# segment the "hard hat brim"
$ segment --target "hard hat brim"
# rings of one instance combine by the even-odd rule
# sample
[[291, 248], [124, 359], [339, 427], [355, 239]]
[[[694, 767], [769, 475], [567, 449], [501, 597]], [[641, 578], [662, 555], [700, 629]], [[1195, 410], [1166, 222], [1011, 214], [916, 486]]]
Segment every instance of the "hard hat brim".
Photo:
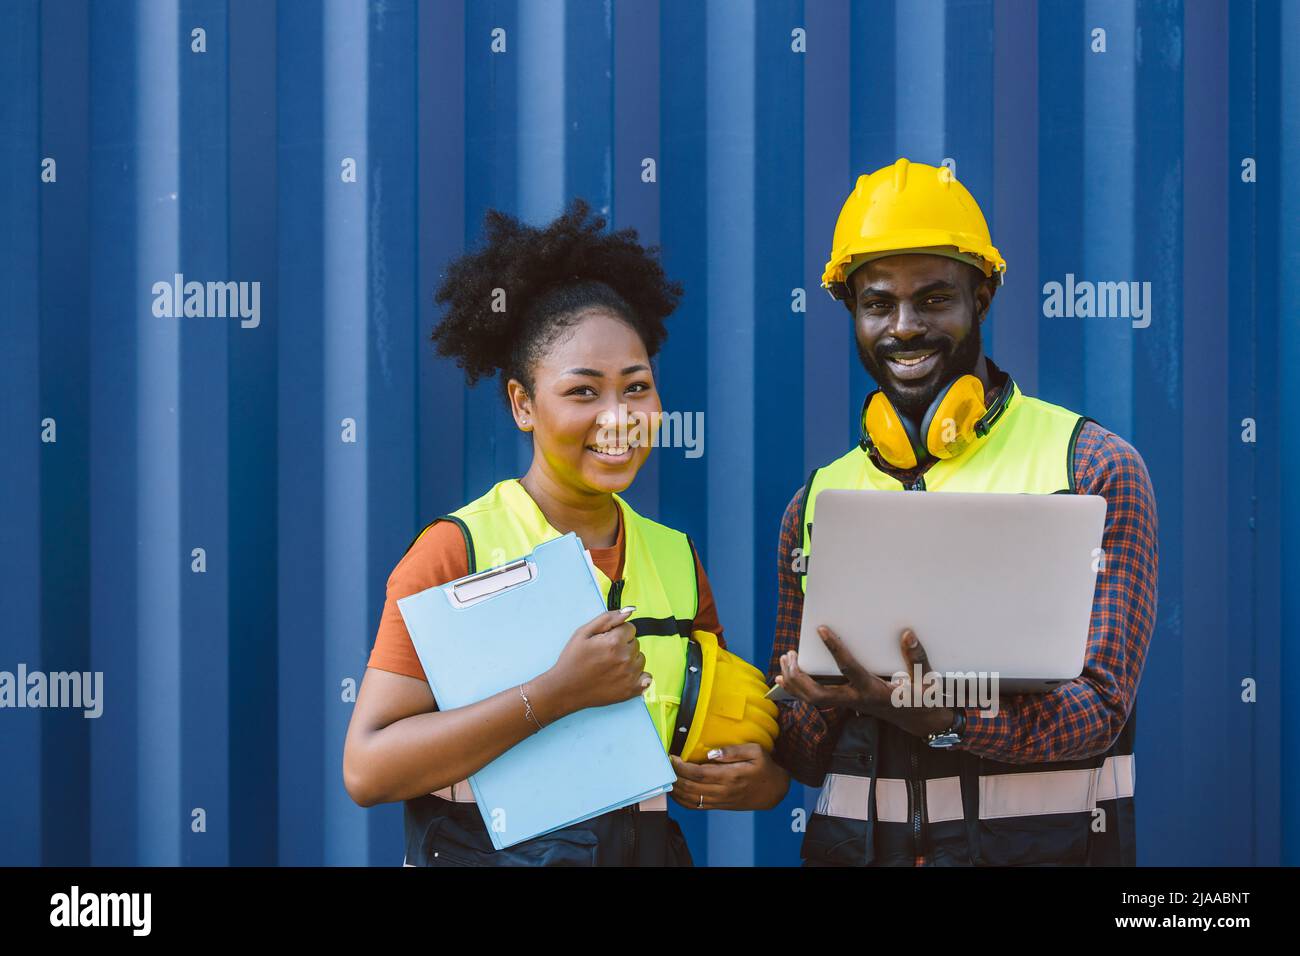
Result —
[[984, 273], [988, 277], [998, 272], [1000, 284], [1007, 265], [998, 249], [974, 236], [929, 229], [894, 232], [886, 239], [858, 239], [835, 250], [823, 273], [822, 286], [830, 290], [835, 282], [846, 284], [846, 267], [855, 255], [875, 253], [917, 254], [929, 249], [954, 249], [958, 252], [979, 257]]

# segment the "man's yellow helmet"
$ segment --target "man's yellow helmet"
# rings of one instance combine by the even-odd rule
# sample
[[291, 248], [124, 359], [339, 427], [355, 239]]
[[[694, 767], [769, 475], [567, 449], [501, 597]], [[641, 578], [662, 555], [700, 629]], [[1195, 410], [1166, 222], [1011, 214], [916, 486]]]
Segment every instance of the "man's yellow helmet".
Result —
[[987, 277], [996, 272], [1001, 285], [1007, 266], [997, 248], [993, 246], [987, 222], [975, 199], [946, 166], [937, 167], [900, 158], [895, 163], [858, 178], [856, 186], [844, 204], [836, 224], [831, 255], [822, 278], [822, 284], [837, 301], [848, 298], [847, 276], [851, 269], [870, 259], [907, 252], [920, 252], [952, 256], [980, 267]]

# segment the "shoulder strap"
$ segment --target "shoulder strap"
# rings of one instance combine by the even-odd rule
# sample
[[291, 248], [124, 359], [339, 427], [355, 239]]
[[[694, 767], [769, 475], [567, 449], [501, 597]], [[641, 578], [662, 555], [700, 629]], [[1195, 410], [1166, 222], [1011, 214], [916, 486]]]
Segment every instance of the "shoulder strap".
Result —
[[699, 598], [700, 594], [699, 577], [699, 573], [700, 563], [695, 545], [689, 535], [685, 535], [691, 555], [693, 569], [695, 577], [695, 610], [692, 616], [692, 623], [699, 613]]
[[1068, 489], [1071, 494], [1077, 494], [1077, 486], [1074, 461], [1078, 439], [1085, 424], [1089, 422], [1098, 424], [1094, 419], [1080, 414], [1071, 434], [1067, 447], [1067, 461]]
[[454, 523], [460, 530], [465, 541], [469, 575], [477, 572], [475, 551], [472, 536], [465, 522], [460, 518], [454, 515], [449, 514], [438, 517], [428, 524], [412, 541], [404, 552], [403, 556], [435, 525], [442, 520]]
[[[798, 524], [798, 545], [802, 549], [804, 544], [811, 542], [811, 529], [806, 526], [806, 517], [808, 505], [816, 475], [822, 469], [814, 468], [809, 475], [800, 504]], [[800, 573], [801, 578], [806, 576], [807, 569], [806, 555], [804, 555], [803, 569]]]

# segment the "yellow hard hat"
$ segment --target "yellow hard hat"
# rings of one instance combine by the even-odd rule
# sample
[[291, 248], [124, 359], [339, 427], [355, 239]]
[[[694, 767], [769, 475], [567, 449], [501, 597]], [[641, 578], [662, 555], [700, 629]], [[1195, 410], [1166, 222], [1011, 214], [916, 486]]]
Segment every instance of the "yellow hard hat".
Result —
[[900, 158], [895, 163], [859, 177], [853, 191], [843, 205], [835, 227], [831, 255], [823, 273], [822, 284], [837, 301], [848, 297], [847, 272], [853, 258], [876, 253], [933, 252], [974, 260], [988, 277], [996, 272], [1001, 285], [1007, 264], [992, 243], [987, 223], [975, 199], [946, 166], [937, 167]]
[[716, 635], [705, 631], [695, 631], [690, 646], [690, 657], [694, 659], [698, 648], [698, 660], [689, 660], [676, 729], [677, 733], [686, 735], [684, 741], [675, 740], [670, 752], [677, 753], [687, 762], [705, 762], [711, 749], [757, 742], [767, 753], [772, 750], [779, 731], [776, 704], [765, 697], [768, 689], [763, 675], [756, 667], [719, 646]]

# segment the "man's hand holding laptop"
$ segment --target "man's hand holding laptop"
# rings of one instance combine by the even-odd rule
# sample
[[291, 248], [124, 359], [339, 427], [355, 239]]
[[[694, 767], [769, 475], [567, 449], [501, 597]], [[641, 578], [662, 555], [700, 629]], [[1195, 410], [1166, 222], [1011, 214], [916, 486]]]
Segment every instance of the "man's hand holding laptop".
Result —
[[[789, 651], [780, 658], [781, 674], [776, 681], [786, 692], [820, 709], [839, 707], [853, 710], [889, 721], [910, 734], [922, 737], [943, 731], [952, 725], [956, 713], [950, 707], [900, 707], [895, 704], [896, 688], [911, 677], [896, 676], [890, 681], [883, 680], [862, 667], [836, 634], [827, 626], [821, 625], [816, 630], [845, 678], [845, 683], [821, 684], [799, 668], [797, 651]], [[918, 665], [920, 674], [931, 675], [931, 669], [925, 650], [915, 633], [909, 627], [900, 634], [900, 647], [906, 675], [914, 674]], [[909, 700], [914, 697], [910, 691], [906, 695]]]

